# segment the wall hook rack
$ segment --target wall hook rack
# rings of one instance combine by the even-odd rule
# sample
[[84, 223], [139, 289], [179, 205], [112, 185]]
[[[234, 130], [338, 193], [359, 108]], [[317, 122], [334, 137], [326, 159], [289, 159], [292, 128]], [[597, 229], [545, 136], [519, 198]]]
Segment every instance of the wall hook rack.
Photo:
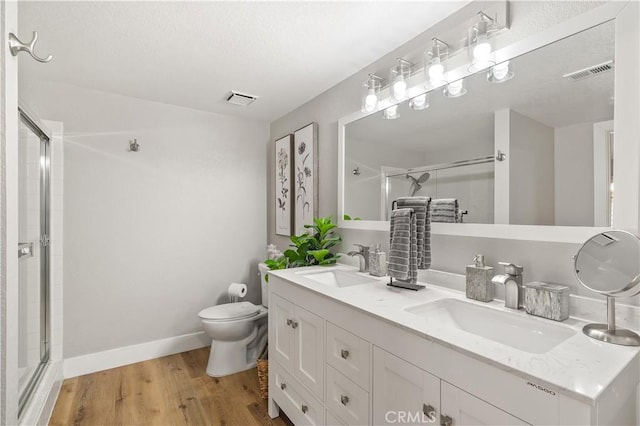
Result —
[[137, 139], [132, 139], [134, 140], [129, 140], [129, 151], [132, 152], [138, 152], [140, 148], [140, 146], [137, 142]]
[[18, 39], [14, 33], [9, 33], [9, 45], [12, 56], [17, 56], [20, 51], [24, 51], [30, 54], [31, 57], [37, 61], [43, 63], [49, 63], [53, 58], [52, 54], [44, 58], [37, 56], [34, 51], [35, 45], [38, 39], [38, 35], [37, 31], [33, 31], [33, 37], [31, 42], [25, 43]]

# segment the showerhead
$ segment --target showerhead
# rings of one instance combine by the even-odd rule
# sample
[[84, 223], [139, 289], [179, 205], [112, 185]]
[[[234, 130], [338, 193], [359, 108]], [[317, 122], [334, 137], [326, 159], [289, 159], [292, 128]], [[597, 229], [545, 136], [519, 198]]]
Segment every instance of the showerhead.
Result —
[[426, 182], [430, 177], [430, 173], [427, 172], [420, 175], [417, 179], [410, 175], [411, 174], [406, 174], [406, 179], [410, 179], [412, 181], [410, 186], [411, 196], [412, 196], [422, 188], [422, 184]]

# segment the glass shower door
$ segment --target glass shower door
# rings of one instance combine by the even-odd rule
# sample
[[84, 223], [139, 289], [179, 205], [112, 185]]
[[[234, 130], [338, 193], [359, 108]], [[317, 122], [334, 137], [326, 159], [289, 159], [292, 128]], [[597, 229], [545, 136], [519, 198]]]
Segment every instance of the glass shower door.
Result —
[[19, 243], [18, 251], [19, 265], [18, 330], [19, 394], [19, 410], [22, 411], [49, 358], [48, 343], [48, 279], [49, 257], [48, 253], [49, 239], [48, 207], [49, 163], [49, 139], [27, 115], [20, 111], [19, 140]]

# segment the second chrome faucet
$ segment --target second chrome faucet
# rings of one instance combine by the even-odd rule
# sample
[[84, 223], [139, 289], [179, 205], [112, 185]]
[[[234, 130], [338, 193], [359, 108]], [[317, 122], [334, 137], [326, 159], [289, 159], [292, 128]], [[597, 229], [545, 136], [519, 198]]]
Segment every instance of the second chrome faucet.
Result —
[[504, 285], [505, 289], [505, 307], [513, 309], [520, 309], [524, 307], [523, 272], [523, 267], [511, 263], [499, 262], [500, 265], [504, 266], [504, 274], [496, 275], [492, 278], [492, 283], [497, 284]]
[[347, 253], [350, 256], [359, 256], [359, 272], [369, 272], [369, 247], [359, 244], [353, 244], [360, 249], [357, 251], [351, 251]]

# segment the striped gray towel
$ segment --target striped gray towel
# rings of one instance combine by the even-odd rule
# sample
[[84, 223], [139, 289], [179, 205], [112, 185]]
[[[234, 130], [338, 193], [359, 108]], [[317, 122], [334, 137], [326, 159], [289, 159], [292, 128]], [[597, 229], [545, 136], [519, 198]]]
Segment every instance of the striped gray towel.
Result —
[[399, 208], [412, 208], [416, 214], [416, 227], [417, 247], [418, 269], [429, 269], [431, 265], [430, 232], [431, 228], [430, 205], [431, 201], [431, 197], [401, 197], [396, 200], [398, 210]]
[[454, 223], [458, 222], [458, 212], [459, 208], [458, 204], [458, 200], [453, 198], [446, 199], [432, 199], [430, 208], [431, 212], [431, 220], [434, 222], [439, 222]]
[[417, 283], [417, 267], [418, 263], [417, 250], [416, 225], [416, 215], [413, 209], [407, 208], [393, 210], [391, 214], [390, 247], [388, 273], [391, 277], [401, 280], [409, 282], [413, 284]]

